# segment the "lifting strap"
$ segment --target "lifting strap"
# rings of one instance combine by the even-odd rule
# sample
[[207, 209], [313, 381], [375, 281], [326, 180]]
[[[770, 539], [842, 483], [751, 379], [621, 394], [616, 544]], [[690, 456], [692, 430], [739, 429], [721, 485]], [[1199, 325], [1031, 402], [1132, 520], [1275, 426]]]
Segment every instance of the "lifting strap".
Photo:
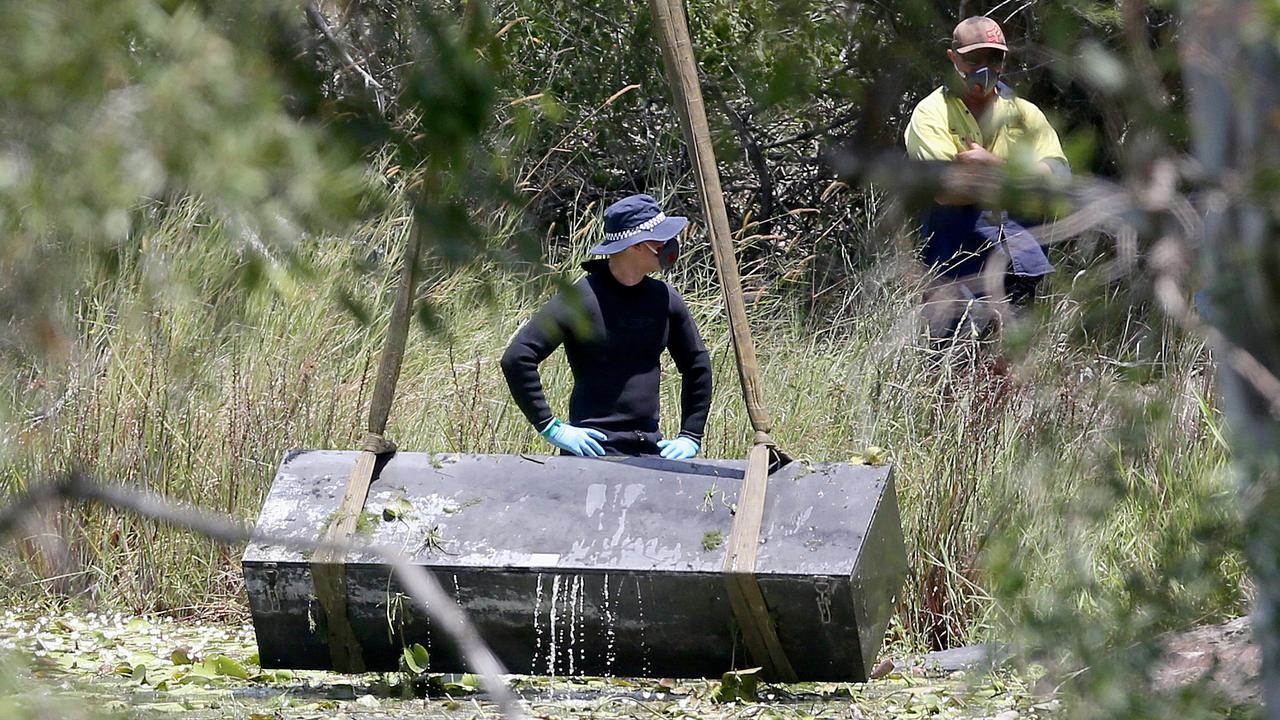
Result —
[[353, 629], [347, 610], [347, 581], [344, 551], [332, 546], [349, 543], [355, 533], [358, 520], [363, 510], [379, 457], [396, 451], [395, 445], [383, 437], [402, 364], [416, 287], [416, 276], [421, 240], [421, 227], [415, 222], [409, 232], [403, 255], [399, 289], [391, 312], [372, 394], [367, 429], [355, 467], [349, 477], [339, 508], [326, 530], [323, 542], [331, 547], [320, 548], [313, 556], [310, 565], [317, 598], [324, 611], [325, 628], [333, 669], [340, 672], [359, 673], [365, 670], [362, 649]]
[[733, 612], [752, 660], [760, 665], [769, 679], [793, 683], [797, 677], [782, 647], [755, 573], [759, 538], [770, 468], [790, 462], [770, 437], [772, 423], [764, 403], [760, 372], [745, 310], [740, 278], [694, 58], [683, 0], [650, 0], [668, 77], [697, 182], [730, 323], [731, 337], [748, 415], [755, 433], [728, 543], [723, 570]]
[[[755, 433], [728, 543], [723, 570], [733, 612], [751, 656], [770, 679], [793, 683], [797, 677], [782, 647], [755, 574], [757, 549], [770, 469], [790, 461], [769, 436], [772, 424], [763, 400], [760, 372], [745, 310], [739, 274], [707, 122], [682, 0], [650, 0], [682, 129], [694, 166], [730, 324], [731, 338], [749, 418]], [[405, 248], [399, 292], [391, 314], [374, 387], [366, 435], [338, 511], [325, 534], [325, 544], [347, 543], [353, 537], [380, 455], [395, 451], [395, 446], [383, 437], [402, 362], [414, 295], [417, 260], [421, 243], [420, 230], [415, 222]], [[323, 607], [333, 669], [344, 672], [364, 672], [363, 654], [347, 613], [345, 553], [331, 547], [318, 551], [310, 563], [318, 599]]]

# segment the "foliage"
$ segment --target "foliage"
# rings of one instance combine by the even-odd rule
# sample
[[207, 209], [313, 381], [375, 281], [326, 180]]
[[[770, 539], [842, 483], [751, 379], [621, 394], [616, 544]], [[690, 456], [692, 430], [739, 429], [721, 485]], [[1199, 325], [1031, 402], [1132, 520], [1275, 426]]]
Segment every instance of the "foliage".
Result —
[[[981, 555], [1004, 530], [1015, 529], [1030, 587], [1045, 588], [1067, 568], [1056, 509], [1090, 490], [1103, 467], [1160, 491], [1117, 504], [1101, 531], [1070, 540], [1072, 548], [1098, 553], [1098, 579], [1108, 591], [1123, 589], [1128, 568], [1156, 569], [1166, 536], [1184, 544], [1229, 487], [1221, 470], [1224, 459], [1203, 344], [1170, 328], [1143, 328], [1132, 314], [1132, 334], [1066, 353], [1091, 306], [1065, 294], [1057, 299], [1041, 336], [1030, 339], [1013, 375], [994, 375], [988, 360], [938, 357], [911, 334], [912, 279], [887, 260], [829, 328], [815, 331], [791, 302], [765, 295], [751, 306], [780, 443], [802, 461], [888, 455], [893, 459], [911, 557], [911, 574], [894, 631], [896, 641], [910, 647], [945, 647], [984, 639], [997, 619]], [[118, 283], [86, 292], [76, 323], [101, 355], [60, 375], [47, 374], [21, 411], [27, 418], [61, 398], [60, 411], [28, 427], [27, 449], [7, 477], [15, 485], [52, 472], [57, 453], [120, 480], [251, 519], [260, 507], [275, 465], [287, 447], [352, 447], [370, 390], [371, 343], [388, 310], [379, 307], [369, 325], [334, 312], [328, 288], [298, 283], [285, 295], [247, 295], [159, 309], [163, 323], [147, 322], [139, 270], [127, 268]], [[557, 271], [533, 279], [497, 276], [482, 267], [463, 272], [437, 271], [426, 282], [445, 334], [412, 338], [390, 431], [401, 445], [423, 451], [512, 453], [545, 449], [509, 400], [497, 363], [508, 337], [549, 289]], [[71, 544], [65, 561], [25, 543], [5, 567], [11, 586], [27, 599], [66, 593], [137, 610], [234, 605], [239, 582], [234, 556], [183, 534], [108, 512], [86, 508], [47, 519]], [[741, 457], [750, 442], [713, 275], [708, 267], [685, 265], [670, 279], [682, 289], [713, 349], [716, 393], [705, 448], [709, 457]], [[207, 285], [234, 266], [234, 256], [209, 229], [191, 228], [201, 209], [193, 202], [151, 233], [150, 245], [192, 273], [191, 286]], [[339, 288], [359, 282], [351, 257], [396, 247], [404, 228], [389, 218], [369, 222], [349, 238], [328, 238], [314, 244], [306, 261]], [[1097, 445], [1126, 430], [1132, 413], [1165, 397], [1179, 399], [1164, 413], [1168, 429], [1149, 438], [1149, 452], [1104, 453]], [[1214, 585], [1221, 598], [1201, 608], [1223, 617], [1241, 609], [1240, 564], [1227, 561]], [[543, 375], [554, 406], [563, 406], [569, 389], [566, 364], [553, 357]], [[243, 318], [241, 325], [222, 327], [212, 320], [223, 313]], [[677, 407], [676, 384], [666, 384], [663, 407]], [[599, 218], [586, 212], [576, 220], [575, 233]]]
[[732, 671], [724, 673], [719, 686], [712, 698], [718, 702], [733, 702], [737, 701], [751, 703], [759, 701], [759, 675], [760, 667]]
[[[898, 153], [905, 124], [914, 103], [952, 74], [944, 51], [959, 8], [935, 1], [891, 4], [794, 0], [780, 2], [693, 0], [687, 3], [731, 218], [745, 259], [760, 262], [761, 281], [780, 276], [825, 288], [844, 281], [845, 258], [862, 269], [885, 251], [885, 231], [866, 232], [880, 220], [866, 191], [845, 189], [841, 204], [827, 201], [839, 191], [825, 160], [845, 148]], [[586, 5], [572, 0], [500, 0], [492, 5], [494, 36], [483, 52], [494, 64], [495, 121], [485, 137], [517, 189], [516, 206], [528, 209], [541, 234], [555, 238], [557, 258], [568, 250], [574, 208], [603, 204], [625, 193], [661, 190], [675, 209], [700, 219], [701, 210], [689, 201], [688, 172], [652, 33], [647, 1], [624, 0]], [[1043, 105], [1054, 117], [1076, 169], [1111, 171], [1151, 150], [1146, 134], [1132, 155], [1125, 141], [1155, 122], [1169, 123], [1176, 113], [1146, 111], [1136, 118], [1103, 102], [1112, 95], [1140, 97], [1124, 76], [1106, 83], [1092, 69], [1127, 42], [1112, 2], [1076, 2], [1067, 4], [1030, 3], [1007, 6], [1002, 18], [1017, 48], [1008, 77], [1021, 93]], [[406, 6], [392, 2], [336, 4], [331, 26], [362, 70], [356, 68], [321, 39], [315, 40], [336, 93], [362, 97], [368, 90], [367, 73], [383, 87], [390, 114], [414, 114], [417, 106], [400, 97], [397, 70], [405, 61]], [[1167, 43], [1173, 27], [1166, 10], [1149, 10], [1151, 41]], [[1083, 72], [1073, 72], [1067, 60], [1081, 52]], [[482, 5], [471, 3], [467, 18], [483, 12]], [[1176, 71], [1163, 76], [1177, 90]]]
[[405, 648], [403, 654], [403, 662], [408, 671], [417, 674], [423, 673], [429, 665], [429, 653], [422, 645], [414, 643], [411, 647]]
[[[295, 3], [105, 1], [97, 3], [6, 3], [0, 35], [0, 119], [8, 138], [0, 154], [0, 307], [3, 313], [2, 487], [10, 493], [72, 465], [241, 517], [253, 516], [280, 453], [290, 446], [353, 446], [388, 299], [392, 260], [415, 231], [431, 245], [418, 317], [434, 334], [413, 339], [391, 432], [405, 448], [509, 453], [541, 447], [507, 400], [495, 361], [511, 332], [599, 231], [599, 206], [622, 192], [649, 191], [697, 217], [643, 4], [510, 1], [483, 4], [324, 3], [307, 24]], [[1144, 277], [1117, 288], [1099, 252], [1079, 244], [1065, 253], [1042, 316], [1010, 328], [1000, 349], [957, 346], [939, 354], [918, 341], [911, 321], [918, 279], [904, 260], [911, 207], [885, 189], [838, 184], [825, 160], [841, 151], [893, 151], [913, 102], [950, 75], [941, 52], [956, 8], [946, 3], [693, 2], [690, 9], [780, 444], [801, 458], [893, 459], [908, 537], [911, 575], [890, 634], [895, 647], [947, 647], [1006, 633], [1078, 692], [1067, 710], [1086, 717], [1207, 713], [1210, 703], [1145, 691], [1162, 632], [1245, 609], [1239, 511], [1231, 495], [1211, 357], [1201, 341], [1155, 315]], [[1126, 173], [1134, 186], [1157, 186], [1153, 158], [1179, 156], [1188, 136], [1174, 24], [1166, 8], [1084, 1], [1008, 5], [1007, 30], [1022, 43], [1012, 81], [1052, 112], [1076, 169]], [[46, 516], [2, 560], [8, 598], [197, 613], [242, 612], [234, 553], [167, 528], [98, 509], [73, 508]], [[673, 282], [684, 290], [714, 351], [717, 390], [706, 452], [739, 457], [748, 442], [705, 242], [695, 237]], [[562, 362], [545, 375], [555, 403], [563, 404], [568, 379]], [[503, 274], [535, 255], [551, 261]]]
[[[246, 626], [65, 613], [56, 619], [11, 611], [0, 618], [0, 663], [9, 671], [0, 676], [0, 711], [19, 720], [103, 717], [210, 719], [226, 717], [303, 720], [340, 715], [398, 718], [492, 716], [497, 710], [478, 693], [476, 676], [417, 675], [412, 685], [390, 674], [353, 677], [324, 672], [260, 670], [255, 656], [251, 629]], [[508, 681], [526, 698], [529, 714], [544, 717], [610, 717], [733, 718], [745, 715], [802, 720], [859, 713], [863, 718], [982, 718], [1013, 710], [1025, 717], [1052, 716], [1055, 700], [1034, 694], [1025, 682], [1007, 673], [978, 673], [949, 677], [897, 672], [881, 682], [865, 685], [808, 683], [784, 688], [758, 683], [758, 698], [715, 699], [721, 684], [702, 680], [671, 681], [615, 678], [549, 678], [512, 676]], [[202, 663], [216, 654], [244, 669], [246, 677], [234, 672], [186, 683], [195, 667], [187, 663], [171, 664], [162, 656], [174, 647], [187, 649]], [[102, 665], [119, 666], [133, 660], [147, 675], [100, 672]]]
[[[23, 362], [62, 361], [79, 352], [74, 330], [63, 323], [72, 291], [86, 281], [113, 282], [123, 263], [145, 267], [142, 278], [156, 305], [186, 297], [191, 289], [177, 282], [187, 269], [174, 267], [146, 244], [148, 227], [186, 197], [202, 198], [202, 216], [192, 220], [214, 228], [236, 257], [230, 271], [215, 280], [226, 294], [258, 289], [282, 293], [292, 282], [317, 280], [300, 250], [316, 232], [335, 232], [362, 218], [389, 212], [386, 189], [399, 182], [414, 187], [399, 203], [433, 249], [435, 261], [456, 262], [469, 258], [480, 236], [470, 214], [505, 196], [491, 157], [475, 146], [492, 115], [491, 66], [478, 53], [487, 37], [479, 20], [464, 31], [423, 8], [406, 27], [401, 83], [403, 102], [435, 110], [392, 119], [380, 114], [371, 98], [329, 96], [311, 57], [298, 51], [303, 28], [295, 3], [158, 3], [147, 0], [112, 0], [100, 3], [5, 3], [7, 21], [0, 31], [0, 89], [8, 100], [0, 114], [8, 139], [0, 164], [0, 226], [6, 238], [0, 257], [6, 280], [0, 288], [0, 303], [7, 311], [5, 352]], [[382, 174], [371, 175], [368, 163], [376, 153], [391, 159]], [[342, 302], [359, 316], [364, 302], [346, 294]]]

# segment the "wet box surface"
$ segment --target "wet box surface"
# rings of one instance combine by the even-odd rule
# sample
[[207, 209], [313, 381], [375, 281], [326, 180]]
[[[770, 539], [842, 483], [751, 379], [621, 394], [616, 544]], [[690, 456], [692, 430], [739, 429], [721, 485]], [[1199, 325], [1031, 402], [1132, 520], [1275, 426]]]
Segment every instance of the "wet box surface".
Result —
[[[518, 673], [682, 677], [711, 676], [748, 663], [738, 642], [721, 567], [745, 462], [722, 460], [669, 461], [656, 458], [586, 459], [573, 457], [456, 455], [400, 452], [383, 463], [370, 489], [360, 540], [404, 551], [414, 562], [433, 570], [510, 671]], [[905, 552], [890, 468], [844, 464], [794, 462], [771, 475], [756, 573], [787, 653], [802, 680], [862, 680], [869, 672], [905, 574]], [[263, 667], [328, 668], [326, 617], [316, 596], [307, 553], [253, 542], [242, 557], [245, 579]], [[404, 645], [418, 642], [431, 650], [431, 670], [446, 672], [466, 670], [446, 639], [405, 597], [389, 569], [372, 553], [353, 551], [346, 557], [349, 615], [369, 669], [394, 670]], [[262, 510], [257, 529], [265, 536], [320, 539], [335, 513], [358, 452], [294, 450], [286, 455]]]

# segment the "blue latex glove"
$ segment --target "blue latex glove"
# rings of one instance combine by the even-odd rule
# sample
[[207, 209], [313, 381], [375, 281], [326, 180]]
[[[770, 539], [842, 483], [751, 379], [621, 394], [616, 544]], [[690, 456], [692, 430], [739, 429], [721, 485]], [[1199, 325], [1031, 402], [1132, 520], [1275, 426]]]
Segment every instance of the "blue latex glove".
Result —
[[696, 456], [700, 450], [699, 444], [691, 438], [684, 436], [679, 436], [673, 440], [662, 440], [657, 443], [660, 450], [660, 456], [667, 459], [674, 459], [679, 460], [690, 459]]
[[601, 457], [605, 455], [605, 451], [598, 441], [607, 439], [601, 431], [589, 428], [580, 428], [563, 422], [554, 418], [540, 434], [554, 446], [579, 456], [590, 457]]

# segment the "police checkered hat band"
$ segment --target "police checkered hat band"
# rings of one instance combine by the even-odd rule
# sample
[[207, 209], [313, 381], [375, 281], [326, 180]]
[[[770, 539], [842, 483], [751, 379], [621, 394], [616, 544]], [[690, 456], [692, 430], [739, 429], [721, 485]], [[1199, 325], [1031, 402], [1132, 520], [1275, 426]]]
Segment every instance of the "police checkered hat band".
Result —
[[604, 241], [607, 243], [612, 243], [632, 237], [638, 234], [652, 229], [667, 219], [666, 213], [660, 212], [658, 214], [634, 227], [629, 229], [611, 233], [604, 233]]
[[603, 224], [604, 234], [601, 242], [587, 252], [594, 254], [610, 255], [621, 251], [635, 244], [652, 240], [665, 242], [675, 237], [688, 223], [687, 218], [665, 214], [652, 195], [636, 194], [622, 199], [608, 206], [604, 211]]

